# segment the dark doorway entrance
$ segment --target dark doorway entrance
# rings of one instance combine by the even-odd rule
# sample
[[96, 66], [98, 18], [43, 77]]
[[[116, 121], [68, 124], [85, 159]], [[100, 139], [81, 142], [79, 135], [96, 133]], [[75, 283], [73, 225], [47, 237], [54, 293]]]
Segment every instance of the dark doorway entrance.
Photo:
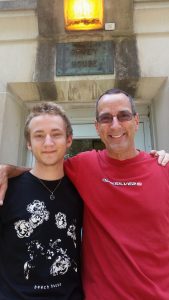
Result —
[[68, 152], [68, 157], [73, 156], [81, 152], [82, 152], [94, 149], [99, 150], [101, 150], [105, 148], [103, 143], [102, 143], [100, 139], [74, 139], [71, 147]]

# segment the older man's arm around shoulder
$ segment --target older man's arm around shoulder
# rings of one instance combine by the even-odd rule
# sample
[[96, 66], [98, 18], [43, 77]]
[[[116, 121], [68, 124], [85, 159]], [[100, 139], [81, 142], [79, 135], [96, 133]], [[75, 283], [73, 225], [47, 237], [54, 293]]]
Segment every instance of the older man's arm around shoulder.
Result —
[[[15, 165], [0, 165], [0, 205], [3, 205], [3, 203], [5, 195], [8, 185], [8, 178], [18, 176], [27, 171], [31, 169], [30, 168], [14, 166]], [[169, 153], [166, 153], [165, 150], [155, 151], [157, 150], [153, 150], [149, 153], [152, 155], [157, 156], [158, 162], [160, 164], [164, 166], [169, 162]]]
[[0, 205], [2, 205], [8, 185], [8, 178], [13, 177], [14, 177], [18, 176], [27, 171], [31, 169], [29, 168], [23, 167], [19, 167], [11, 165], [0, 165]]

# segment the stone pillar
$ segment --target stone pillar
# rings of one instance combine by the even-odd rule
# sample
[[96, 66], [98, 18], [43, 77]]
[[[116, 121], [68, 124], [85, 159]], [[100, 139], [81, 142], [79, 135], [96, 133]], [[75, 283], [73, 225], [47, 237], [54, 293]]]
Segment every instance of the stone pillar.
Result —
[[14, 98], [14, 96], [9, 93], [4, 93], [0, 100], [1, 101], [0, 122], [0, 163], [19, 164], [21, 160], [21, 156], [22, 154], [20, 140], [21, 142], [20, 135], [23, 130], [23, 104], [18, 101], [18, 99]]

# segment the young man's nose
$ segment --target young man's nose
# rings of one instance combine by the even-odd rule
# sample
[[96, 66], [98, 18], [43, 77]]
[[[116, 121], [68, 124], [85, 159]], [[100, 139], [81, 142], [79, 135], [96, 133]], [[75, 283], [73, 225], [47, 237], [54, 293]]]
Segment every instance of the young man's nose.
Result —
[[45, 136], [44, 144], [48, 144], [46, 145], [50, 144], [53, 144], [54, 142], [52, 137], [48, 134], [48, 135]]

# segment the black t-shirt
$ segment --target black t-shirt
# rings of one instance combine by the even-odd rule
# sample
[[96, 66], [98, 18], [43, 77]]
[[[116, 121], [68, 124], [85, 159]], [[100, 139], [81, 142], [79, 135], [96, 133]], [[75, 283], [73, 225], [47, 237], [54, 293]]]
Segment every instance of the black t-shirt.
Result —
[[[55, 199], [50, 201], [50, 193], [32, 173], [27, 172], [22, 175], [9, 180], [9, 184], [5, 199], [4, 204], [0, 209], [0, 300], [29, 300], [33, 299], [46, 300], [83, 300], [81, 281], [80, 267], [81, 253], [81, 239], [82, 213], [83, 207], [81, 198], [68, 178], [64, 176], [59, 186], [54, 193]], [[52, 192], [59, 181], [43, 181]]]

